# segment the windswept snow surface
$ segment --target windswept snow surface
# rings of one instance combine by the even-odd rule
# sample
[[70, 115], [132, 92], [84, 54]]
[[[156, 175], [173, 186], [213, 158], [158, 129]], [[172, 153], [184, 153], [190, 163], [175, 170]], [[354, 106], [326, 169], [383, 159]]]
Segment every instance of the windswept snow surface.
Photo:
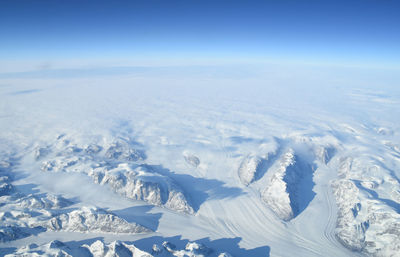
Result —
[[[229, 75], [215, 67], [180, 71], [179, 67], [151, 69], [139, 74], [95, 77], [58, 77], [56, 72], [47, 79], [0, 75], [0, 255], [17, 256], [145, 256], [400, 256], [400, 101], [400, 93], [394, 80], [380, 80], [386, 73], [347, 70], [333, 73], [320, 69], [282, 73], [277, 67], [264, 70], [233, 67]], [[349, 73], [355, 74], [351, 81], [340, 76]]]

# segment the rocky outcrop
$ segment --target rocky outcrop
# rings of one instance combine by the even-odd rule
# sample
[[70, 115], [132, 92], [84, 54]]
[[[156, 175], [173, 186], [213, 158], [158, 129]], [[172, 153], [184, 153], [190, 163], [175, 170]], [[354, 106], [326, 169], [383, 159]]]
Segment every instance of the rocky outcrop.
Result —
[[399, 190], [400, 186], [398, 181], [390, 171], [380, 166], [378, 161], [368, 156], [363, 157], [355, 158], [346, 157], [340, 160], [338, 172], [338, 179], [333, 181], [331, 185], [338, 209], [336, 232], [336, 236], [341, 243], [348, 248], [357, 251], [361, 251], [373, 256], [397, 256], [400, 251], [400, 204], [390, 198], [394, 197], [386, 192], [395, 192]]
[[88, 232], [109, 233], [118, 233], [133, 234], [146, 232], [150, 232], [150, 230], [136, 223], [130, 223], [123, 219], [113, 214], [97, 208], [91, 208], [83, 207], [83, 208], [59, 215], [41, 224], [42, 226], [54, 231], [63, 231], [80, 232], [84, 233]]
[[188, 202], [182, 190], [168, 177], [151, 171], [145, 166], [132, 167], [126, 163], [120, 164], [115, 168], [110, 169], [101, 167], [93, 169], [89, 174], [94, 180], [97, 183], [110, 186], [116, 192], [128, 198], [138, 200], [142, 200], [155, 205], [163, 206], [176, 211], [192, 214], [195, 212]]
[[100, 240], [97, 240], [92, 243], [79, 246], [70, 247], [66, 244], [58, 240], [54, 240], [49, 243], [41, 245], [32, 244], [18, 249], [12, 254], [4, 255], [7, 257], [16, 256], [20, 257], [25, 256], [39, 256], [60, 257], [79, 256], [102, 257], [142, 257], [165, 256], [174, 256], [181, 257], [185, 256], [192, 257], [205, 257], [210, 256], [227, 257], [231, 257], [230, 253], [223, 252], [218, 254], [212, 249], [200, 243], [192, 242], [187, 243], [184, 249], [177, 249], [177, 247], [168, 241], [164, 241], [161, 245], [154, 244], [150, 253], [140, 249], [135, 244], [119, 241], [114, 241], [107, 244]]
[[273, 172], [269, 179], [265, 188], [261, 195], [262, 200], [266, 203], [277, 216], [283, 220], [287, 221], [292, 219], [302, 212], [313, 198], [315, 194], [312, 190], [314, 185], [313, 180], [313, 168], [309, 165], [301, 161], [297, 155], [296, 157], [294, 150], [288, 149], [281, 157], [278, 162], [276, 167], [271, 171]]
[[6, 242], [29, 236], [29, 234], [23, 231], [21, 228], [13, 226], [0, 226], [0, 242]]
[[241, 182], [246, 186], [256, 180], [257, 173], [260, 173], [260, 169], [262, 168], [263, 160], [264, 159], [258, 156], [251, 155], [246, 157], [245, 157], [240, 166], [238, 170], [238, 174]]
[[[42, 162], [41, 169], [47, 172], [77, 172], [84, 173], [92, 177], [95, 183], [109, 186], [116, 192], [125, 197], [132, 199], [145, 201], [151, 204], [168, 208], [175, 211], [191, 214], [195, 212], [194, 211], [183, 191], [170, 177], [160, 174], [156, 171], [148, 168], [143, 162], [146, 158], [145, 153], [139, 149], [133, 148], [128, 141], [118, 140], [108, 145], [102, 146], [95, 144], [90, 144], [86, 146], [73, 145], [69, 140], [63, 139], [67, 143], [59, 144], [51, 151], [51, 155], [41, 157]], [[196, 167], [200, 161], [193, 156], [188, 156], [188, 161]]]
[[98, 240], [93, 243], [89, 245], [85, 244], [82, 247], [87, 249], [93, 257], [106, 257], [119, 256], [142, 257], [152, 257], [153, 255], [139, 249], [135, 245], [117, 241], [115, 241], [109, 244], [105, 244], [104, 242]]

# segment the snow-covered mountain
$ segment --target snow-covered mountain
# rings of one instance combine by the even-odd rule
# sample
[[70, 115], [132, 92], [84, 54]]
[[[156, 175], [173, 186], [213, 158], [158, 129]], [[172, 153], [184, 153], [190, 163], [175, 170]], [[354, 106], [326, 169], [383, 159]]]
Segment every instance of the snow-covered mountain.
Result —
[[177, 80], [162, 76], [52, 79], [0, 79], [0, 255], [9, 256], [300, 256], [400, 256], [400, 121], [399, 116], [400, 92], [396, 89], [358, 88], [342, 84], [325, 87], [294, 85], [278, 87], [266, 78], [235, 80], [218, 76], [204, 80], [192, 74]]

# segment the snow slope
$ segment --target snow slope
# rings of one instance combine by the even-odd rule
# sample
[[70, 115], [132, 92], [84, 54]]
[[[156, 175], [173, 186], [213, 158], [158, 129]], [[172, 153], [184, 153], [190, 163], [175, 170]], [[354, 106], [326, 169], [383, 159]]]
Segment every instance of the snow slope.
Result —
[[150, 69], [147, 74], [117, 76], [66, 78], [0, 78], [0, 251], [2, 255], [47, 254], [51, 256], [112, 256], [123, 253], [135, 256], [399, 256], [400, 192], [400, 109], [400, 92], [389, 84], [379, 88], [367, 78], [357, 78], [352, 85], [338, 81], [332, 84], [333, 76], [323, 73], [321, 79], [310, 80], [299, 72], [289, 81], [277, 75], [248, 74], [233, 79], [213, 67], [200, 73], [180, 73], [178, 68], [160, 74]]

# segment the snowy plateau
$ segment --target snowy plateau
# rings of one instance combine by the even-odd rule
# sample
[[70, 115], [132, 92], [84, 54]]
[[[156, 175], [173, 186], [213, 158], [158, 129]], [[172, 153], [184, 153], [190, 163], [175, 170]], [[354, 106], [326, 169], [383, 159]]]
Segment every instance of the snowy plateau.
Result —
[[[129, 69], [121, 73], [79, 72], [74, 77], [73, 70], [0, 74], [0, 256], [11, 256], [257, 256], [400, 256], [400, 90], [395, 80], [385, 80], [386, 73], [364, 71], [316, 69], [279, 72], [280, 67], [269, 67], [268, 72], [260, 69], [234, 67], [188, 68]], [[354, 73], [353, 80], [344, 79]]]

